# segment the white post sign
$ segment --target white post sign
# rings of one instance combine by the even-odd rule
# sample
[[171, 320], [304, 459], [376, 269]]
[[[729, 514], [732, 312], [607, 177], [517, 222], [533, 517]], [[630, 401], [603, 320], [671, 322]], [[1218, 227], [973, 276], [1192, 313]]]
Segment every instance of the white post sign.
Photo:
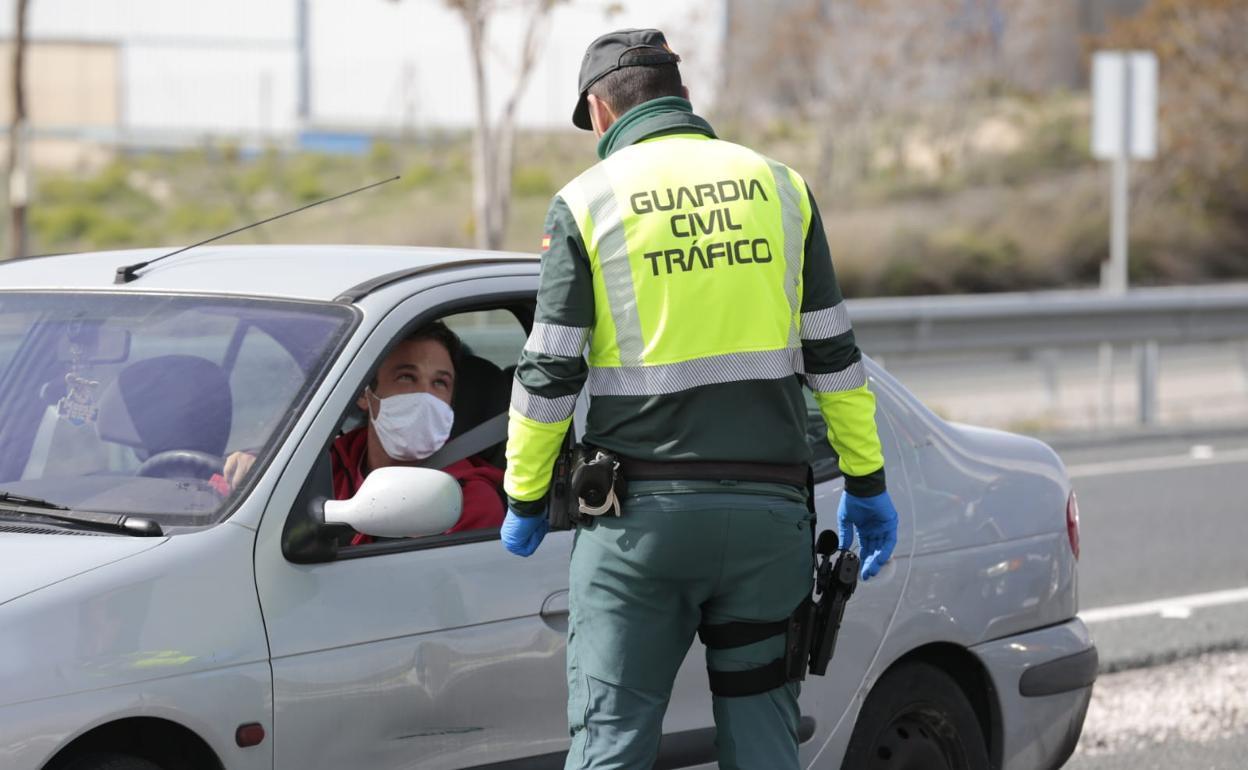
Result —
[[[1130, 159], [1149, 160], [1155, 158], [1157, 150], [1158, 65], [1156, 54], [1146, 51], [1101, 51], [1094, 54], [1092, 80], [1093, 91], [1092, 150], [1094, 157], [1113, 162], [1111, 216], [1110, 259], [1101, 265], [1101, 290], [1115, 294], [1125, 294], [1128, 286], [1128, 172]], [[1113, 421], [1113, 345], [1102, 342], [1099, 352], [1101, 391], [1101, 425], [1110, 425]], [[1142, 395], [1141, 408], [1145, 411], [1145, 402]]]
[[1157, 156], [1157, 100], [1158, 65], [1156, 55], [1148, 51], [1099, 51], [1093, 57], [1093, 101], [1092, 152], [1095, 158], [1113, 161], [1111, 244], [1110, 260], [1102, 268], [1102, 289], [1117, 293], [1125, 292], [1127, 287], [1127, 216], [1128, 166], [1130, 159], [1150, 160]]

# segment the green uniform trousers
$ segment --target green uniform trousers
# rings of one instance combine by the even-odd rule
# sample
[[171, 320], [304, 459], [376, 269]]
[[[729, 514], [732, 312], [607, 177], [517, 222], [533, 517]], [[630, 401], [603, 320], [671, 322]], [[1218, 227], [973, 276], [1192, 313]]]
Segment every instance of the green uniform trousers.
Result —
[[[778, 484], [695, 482], [634, 482], [620, 517], [604, 516], [576, 533], [570, 568], [570, 606], [568, 647], [569, 722], [572, 741], [565, 768], [640, 770], [654, 765], [673, 681], [700, 625], [740, 621], [772, 622], [787, 617], [812, 589], [811, 519], [804, 490]], [[799, 685], [787, 684], [760, 695], [731, 698], [712, 698], [720, 768], [783, 770], [798, 767]], [[707, 667], [721, 672], [757, 668], [784, 654], [783, 634], [745, 647], [707, 651]]]

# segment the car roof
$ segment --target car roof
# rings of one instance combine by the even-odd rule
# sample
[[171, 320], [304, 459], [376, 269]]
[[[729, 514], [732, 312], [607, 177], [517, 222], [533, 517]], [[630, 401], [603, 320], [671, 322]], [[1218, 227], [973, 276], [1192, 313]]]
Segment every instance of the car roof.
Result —
[[316, 245], [212, 245], [197, 247], [139, 271], [137, 278], [122, 287], [114, 283], [117, 267], [155, 259], [175, 249], [156, 248], [80, 253], [0, 261], [0, 288], [42, 290], [118, 290], [152, 292], [196, 292], [255, 295], [331, 301], [364, 284], [382, 285], [384, 276], [485, 262], [535, 263], [537, 255], [460, 249], [362, 245]]

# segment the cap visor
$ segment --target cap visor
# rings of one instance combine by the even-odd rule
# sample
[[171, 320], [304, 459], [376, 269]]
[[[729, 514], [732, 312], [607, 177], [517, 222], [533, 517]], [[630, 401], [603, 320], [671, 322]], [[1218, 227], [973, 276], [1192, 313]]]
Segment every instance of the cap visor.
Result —
[[593, 128], [590, 118], [586, 94], [582, 93], [576, 105], [572, 118], [572, 122], [575, 127], [592, 132]]

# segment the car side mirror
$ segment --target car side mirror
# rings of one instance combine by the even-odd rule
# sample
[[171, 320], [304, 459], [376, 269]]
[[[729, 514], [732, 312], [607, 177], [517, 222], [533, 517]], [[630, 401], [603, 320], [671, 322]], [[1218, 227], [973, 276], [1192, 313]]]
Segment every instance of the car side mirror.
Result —
[[324, 503], [324, 521], [328, 524], [344, 524], [361, 533], [377, 537], [392, 538], [421, 537], [443, 533], [455, 525], [462, 511], [462, 492], [458, 482], [451, 476], [443, 472], [426, 468], [391, 466], [376, 469], [368, 474], [354, 496], [347, 500], [329, 500]]

